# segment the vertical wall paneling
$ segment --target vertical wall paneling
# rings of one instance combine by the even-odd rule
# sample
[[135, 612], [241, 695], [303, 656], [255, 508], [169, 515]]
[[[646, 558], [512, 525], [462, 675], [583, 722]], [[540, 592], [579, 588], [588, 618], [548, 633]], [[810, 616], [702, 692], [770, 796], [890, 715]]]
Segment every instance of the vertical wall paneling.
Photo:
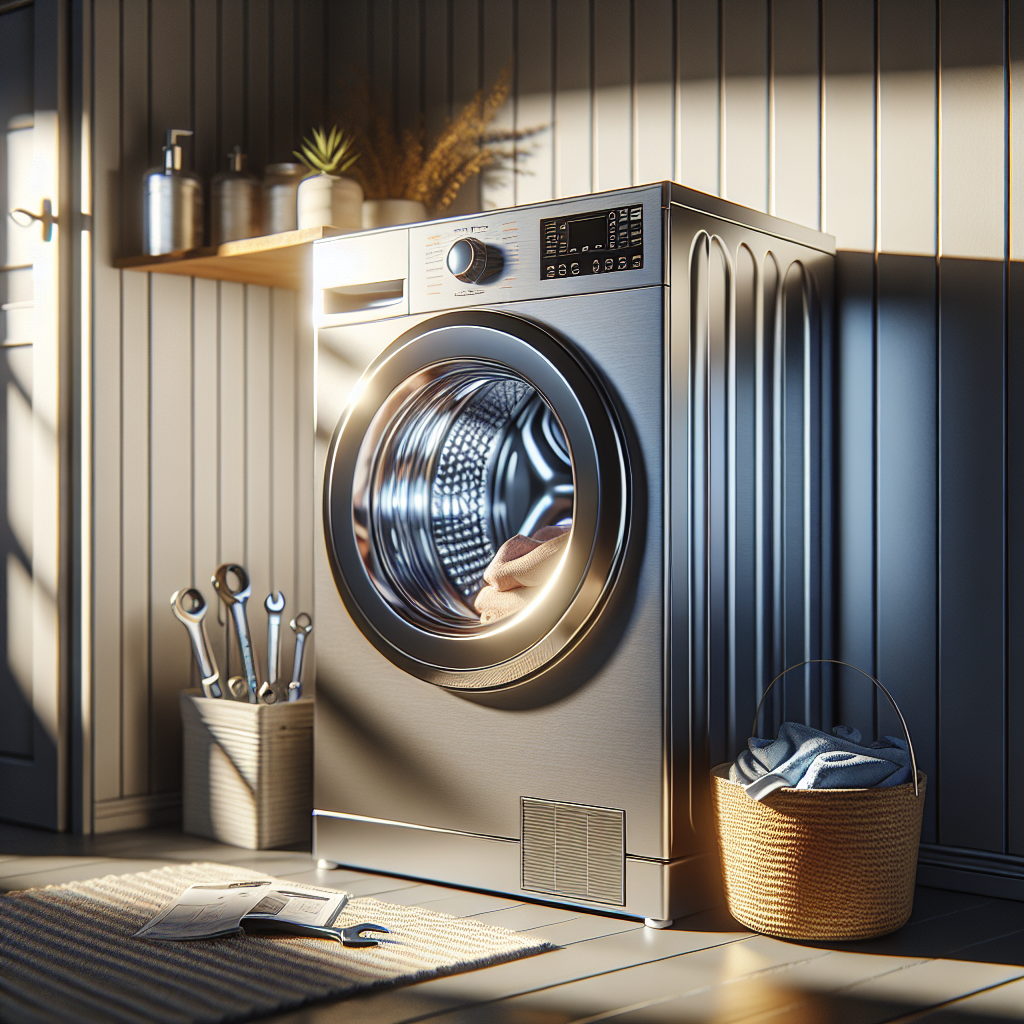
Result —
[[[295, 135], [308, 136], [312, 128], [324, 124], [327, 114], [325, 110], [326, 54], [327, 35], [325, 31], [325, 0], [298, 0], [295, 5], [297, 20], [296, 46], [294, 68], [297, 76], [298, 122]], [[386, 10], [390, 5], [386, 3], [374, 3], [375, 10]]]
[[776, 0], [772, 5], [773, 70], [774, 74], [773, 105], [774, 131], [771, 212], [784, 219], [816, 227], [820, 225], [821, 169], [820, 131], [821, 122], [820, 99], [818, 0]]
[[719, 61], [720, 45], [719, 4], [714, 0], [678, 0], [676, 11], [676, 58], [675, 179], [690, 187], [713, 194], [722, 194], [720, 156], [723, 141], [719, 134], [721, 121]]
[[220, 105], [218, 126], [219, 132], [214, 162], [214, 172], [225, 169], [226, 153], [236, 144], [245, 147], [246, 107], [245, 87], [247, 83], [246, 52], [246, 24], [244, 0], [220, 0], [219, 9], [218, 41], [219, 97]]
[[[451, 115], [454, 119], [483, 86], [481, 5], [477, 0], [450, 0], [449, 17], [449, 62], [447, 70], [450, 81], [451, 103]], [[451, 214], [471, 212], [481, 209], [481, 185], [478, 175], [465, 184], [449, 209]]]
[[[715, 564], [747, 565], [750, 545], [782, 551], [774, 528], [803, 536], [804, 564], [776, 565], [772, 579], [718, 581], [734, 598], [728, 701], [713, 710], [725, 748], [739, 745], [746, 727], [736, 715], [769, 672], [821, 645], [879, 675], [904, 706], [929, 783], [924, 841], [1024, 856], [1021, 657], [1020, 455], [1024, 434], [1014, 398], [1024, 385], [1024, 230], [1021, 71], [1024, 54], [1024, 0], [863, 0], [818, 4], [810, 0], [381, 0], [178, 0], [149, 4], [95, 0], [95, 234], [93, 375], [108, 400], [94, 408], [94, 564], [119, 568], [93, 582], [96, 800], [140, 799], [176, 785], [169, 696], [190, 677], [185, 639], [165, 607], [170, 591], [192, 580], [208, 595], [216, 654], [222, 659], [228, 631], [207, 579], [218, 560], [249, 561], [257, 604], [271, 587], [285, 591], [291, 612], [312, 609], [312, 343], [308, 295], [198, 280], [185, 286], [110, 270], [108, 258], [140, 250], [142, 173], [157, 159], [166, 127], [194, 127], [184, 155], [208, 181], [235, 142], [248, 147], [252, 170], [289, 157], [301, 133], [343, 117], [363, 70], [401, 128], [423, 123], [432, 137], [513, 59], [512, 93], [495, 126], [540, 129], [515, 146], [515, 174], [494, 173], [468, 183], [450, 213], [541, 201], [665, 177], [835, 233], [838, 244], [835, 366], [810, 364], [793, 322], [811, 330], [817, 316], [792, 281], [775, 317], [782, 284], [769, 254], [735, 255], [736, 337], [729, 380], [736, 416], [725, 427], [737, 479], [760, 481], [761, 506], [731, 508], [728, 545]], [[835, 629], [785, 612], [804, 602], [822, 554], [800, 511], [817, 412], [794, 398], [819, 373], [835, 381]], [[790, 686], [791, 714], [893, 733], [896, 725], [858, 680], [841, 674], [820, 693], [811, 674]], [[743, 398], [759, 377], [774, 382], [774, 396], [745, 419]], [[167, 525], [171, 489], [187, 495], [181, 522]], [[983, 738], [984, 756], [966, 765], [965, 730]], [[762, 335], [744, 328], [759, 303], [773, 328]], [[263, 615], [252, 615], [261, 657]], [[702, 273], [715, 278], [708, 242]]]
[[633, 6], [633, 181], [637, 184], [674, 178], [675, 140], [675, 67], [674, 10], [671, 0], [654, 0]]
[[[193, 283], [192, 308], [192, 527], [193, 535], [190, 585], [200, 590], [207, 604], [207, 632], [219, 666], [224, 667], [224, 632], [216, 627], [220, 602], [210, 582], [212, 572], [219, 562], [218, 544], [220, 503], [219, 484], [220, 463], [218, 447], [219, 367], [218, 311], [219, 289], [218, 282], [196, 279]], [[183, 574], [179, 586], [186, 585]]]
[[178, 721], [178, 692], [191, 678], [190, 649], [182, 640], [182, 627], [173, 618], [168, 603], [171, 593], [187, 583], [192, 561], [191, 497], [192, 475], [192, 451], [191, 282], [185, 277], [153, 274], [150, 284], [151, 317], [150, 326], [150, 408], [149, 427], [150, 551], [149, 636], [150, 726], [149, 773], [150, 792], [172, 792], [180, 787], [180, 737], [177, 729], [166, 725]]
[[587, 0], [558, 0], [556, 6], [555, 47], [555, 197], [562, 197], [589, 193], [592, 189], [592, 160], [591, 37], [590, 6]]
[[880, 165], [879, 197], [880, 249], [891, 253], [932, 254], [936, 253], [937, 135], [935, 32], [937, 6], [933, 0], [887, 0], [879, 5], [880, 119], [879, 129]]
[[1001, 260], [1004, 254], [1005, 230], [1004, 205], [1005, 170], [1004, 149], [1005, 124], [1003, 60], [1003, 0], [942, 0], [941, 124], [942, 128], [940, 218], [941, 229], [940, 250], [943, 256]]
[[[1007, 803], [1011, 811], [1008, 827], [1008, 849], [1011, 854], [1024, 855], [1024, 816], [1011, 810], [1024, 805], [1024, 704], [1024, 528], [1024, 419], [1020, 401], [1007, 403], [1007, 466], [1008, 516], [1007, 520], [1008, 630], [1007, 763]], [[1024, 0], [1010, 0], [1008, 7], [1008, 53], [1010, 62], [1011, 136], [1009, 195], [1010, 259], [1007, 284], [1007, 392], [1016, 396], [1024, 392]]]
[[295, 319], [295, 293], [282, 289], [274, 289], [271, 293], [271, 391], [268, 411], [271, 445], [270, 509], [272, 517], [270, 535], [271, 548], [269, 589], [283, 591], [290, 606], [299, 598], [295, 588], [295, 539], [297, 526], [294, 470], [296, 459], [294, 440], [294, 427], [296, 412]]
[[835, 236], [838, 248], [870, 251], [874, 249], [876, 153], [874, 57], [875, 43], [874, 0], [850, 0], [842, 4], [822, 4], [822, 19], [824, 94], [824, 125], [834, 127], [824, 133], [824, 180], [822, 184], [822, 228]]
[[[935, 262], [932, 258], [882, 253], [878, 258], [877, 335], [877, 673], [895, 698], [912, 727], [918, 765], [932, 780], [936, 764], [936, 713], [938, 576], [936, 496], [938, 491], [937, 412], [937, 372], [935, 326]], [[901, 725], [882, 700], [877, 703], [880, 734], [899, 735]], [[923, 830], [924, 842], [935, 842], [934, 786], [929, 786]]]
[[[423, 24], [423, 93], [424, 125], [428, 140], [437, 138], [451, 114], [451, 103], [449, 71], [452, 59], [449, 49], [450, 35], [450, 0], [438, 0], [431, 5]], [[540, 43], [546, 37], [540, 36]]]
[[246, 170], [255, 170], [259, 174], [268, 162], [270, 134], [269, 104], [271, 60], [269, 0], [247, 0], [246, 15], [246, 123], [244, 151], [247, 155]]
[[245, 564], [250, 577], [252, 590], [249, 616], [250, 628], [258, 665], [266, 669], [266, 620], [262, 605], [269, 589], [271, 570], [272, 463], [273, 453], [270, 418], [272, 405], [270, 288], [250, 285], [246, 287], [245, 378], [244, 420], [238, 419], [245, 441], [245, 493], [246, 527]]
[[93, 550], [92, 610], [93, 748], [94, 752], [93, 783], [95, 801], [118, 799], [121, 794], [121, 502], [108, 500], [121, 491], [121, 273], [111, 267], [111, 260], [120, 254], [120, 5], [117, 0], [97, 0], [93, 5], [94, 74], [93, 93], [95, 108], [106, 114], [93, 122], [92, 160], [93, 204], [93, 276], [92, 373], [97, 386], [102, 389], [103, 400], [93, 402], [92, 439]]
[[724, 85], [723, 97], [725, 134], [724, 154], [725, 164], [720, 193], [729, 200], [766, 212], [769, 204], [768, 24], [766, 4], [760, 0], [732, 0], [721, 6]]
[[121, 662], [121, 797], [149, 794], [150, 790], [148, 747], [150, 722], [149, 627], [149, 382], [149, 281], [145, 276], [123, 273], [121, 303], [121, 370], [122, 392], [121, 419], [121, 479], [120, 483], [122, 651]]
[[423, 7], [419, 0], [394, 0], [393, 42], [395, 55], [393, 73], [393, 95], [396, 124], [400, 130], [416, 130], [420, 122], [423, 99], [421, 92], [424, 55], [422, 45], [422, 23]]
[[[488, 91], [504, 71], [510, 75], [510, 89], [508, 98], [498, 111], [493, 124], [494, 130], [500, 132], [513, 130], [515, 123], [515, 69], [513, 62], [516, 5], [503, 0], [482, 0], [483, 34], [481, 70], [483, 88]], [[515, 204], [515, 169], [512, 160], [502, 162], [485, 171], [482, 177], [482, 205], [483, 209], [508, 207]], [[502, 149], [512, 152], [512, 145], [503, 145]]]
[[593, 187], [597, 192], [631, 185], [634, 161], [632, 83], [632, 39], [631, 6], [614, 0], [595, 0], [593, 7], [593, 104]]
[[[273, 162], [295, 162], [294, 152], [304, 136], [296, 116], [296, 84], [295, 61], [296, 56], [295, 27], [296, 19], [293, 0], [271, 0], [270, 17], [270, 41], [271, 51], [270, 74], [270, 96], [269, 159]], [[365, 36], [360, 38], [355, 24], [352, 28], [353, 42], [365, 53]], [[330, 9], [334, 14], [332, 25], [337, 22], [337, 10], [333, 4]], [[332, 31], [332, 46], [337, 50], [341, 50]], [[341, 117], [341, 103], [336, 103], [333, 108]]]
[[516, 129], [534, 131], [531, 136], [517, 144], [515, 186], [515, 200], [517, 205], [549, 200], [554, 194], [552, 43], [552, 0], [519, 0], [517, 9], [516, 74]]

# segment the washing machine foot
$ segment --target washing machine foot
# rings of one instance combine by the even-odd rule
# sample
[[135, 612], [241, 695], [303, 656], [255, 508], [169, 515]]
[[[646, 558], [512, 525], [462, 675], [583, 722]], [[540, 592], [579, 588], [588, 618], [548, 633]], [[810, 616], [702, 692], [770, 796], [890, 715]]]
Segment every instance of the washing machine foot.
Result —
[[332, 870], [339, 867], [339, 863], [325, 859], [318, 859], [317, 864], [317, 868], [321, 870]]
[[665, 929], [671, 927], [673, 923], [672, 919], [661, 920], [659, 919], [645, 918], [644, 923], [646, 927], [656, 929]]

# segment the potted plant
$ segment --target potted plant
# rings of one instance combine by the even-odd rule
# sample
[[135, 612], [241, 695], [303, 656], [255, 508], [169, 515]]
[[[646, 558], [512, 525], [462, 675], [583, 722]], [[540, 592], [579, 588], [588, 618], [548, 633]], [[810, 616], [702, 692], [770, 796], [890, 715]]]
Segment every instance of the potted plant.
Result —
[[312, 131], [312, 139], [304, 139], [302, 149], [293, 154], [313, 173], [299, 184], [297, 202], [297, 220], [299, 229], [313, 227], [328, 226], [347, 231], [360, 229], [362, 225], [361, 212], [363, 192], [358, 182], [341, 174], [354, 164], [360, 155], [353, 150], [353, 138], [335, 127], [327, 134], [322, 127]]
[[417, 130], [396, 131], [389, 110], [374, 100], [365, 82], [355, 109], [367, 112], [366, 126], [354, 134], [362, 160], [353, 173], [362, 186], [364, 194], [362, 224], [364, 228], [380, 227], [426, 219], [430, 215], [437, 215], [452, 203], [463, 184], [476, 174], [511, 157], [513, 153], [501, 144], [517, 141], [535, 133], [537, 129], [496, 131], [491, 127], [494, 117], [508, 96], [511, 75], [506, 70], [498, 79], [487, 96], [480, 91], [454, 120], [449, 121], [436, 140], [429, 144], [421, 124]]

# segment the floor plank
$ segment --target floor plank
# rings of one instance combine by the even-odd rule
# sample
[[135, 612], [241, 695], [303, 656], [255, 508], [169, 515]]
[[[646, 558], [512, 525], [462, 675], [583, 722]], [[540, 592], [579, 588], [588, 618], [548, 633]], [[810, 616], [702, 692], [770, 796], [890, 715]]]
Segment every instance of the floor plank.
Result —
[[957, 1001], [914, 1018], [922, 1024], [996, 1024], [1000, 1021], [1019, 1021], [1024, 1015], [1024, 980], [1016, 980]]
[[531, 931], [545, 926], [558, 924], [577, 919], [581, 916], [581, 912], [534, 904], [524, 904], [517, 907], [478, 915], [478, 919], [488, 924], [508, 928], [514, 931]]

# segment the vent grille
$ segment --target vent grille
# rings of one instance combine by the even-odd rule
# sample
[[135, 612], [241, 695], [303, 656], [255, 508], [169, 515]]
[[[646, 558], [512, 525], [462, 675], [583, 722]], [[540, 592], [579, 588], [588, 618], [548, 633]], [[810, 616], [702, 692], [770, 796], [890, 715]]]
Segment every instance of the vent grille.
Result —
[[624, 814], [623, 810], [522, 798], [522, 889], [617, 905], [624, 905]]

